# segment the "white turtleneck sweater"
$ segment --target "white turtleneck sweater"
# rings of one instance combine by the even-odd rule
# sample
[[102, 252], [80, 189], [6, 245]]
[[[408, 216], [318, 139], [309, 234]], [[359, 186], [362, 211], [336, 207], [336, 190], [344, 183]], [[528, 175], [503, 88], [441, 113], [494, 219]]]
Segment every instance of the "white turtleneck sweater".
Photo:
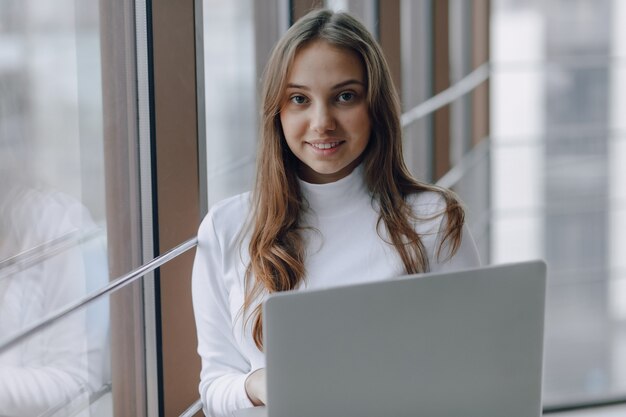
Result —
[[[193, 302], [199, 342], [198, 351], [202, 361], [200, 392], [205, 414], [212, 417], [230, 416], [234, 410], [253, 406], [245, 393], [244, 382], [250, 373], [265, 366], [265, 355], [258, 350], [252, 338], [250, 320], [245, 329], [241, 309], [244, 298], [244, 277], [249, 260], [248, 249], [249, 235], [242, 228], [250, 211], [250, 194], [244, 193], [214, 205], [201, 224], [198, 235], [199, 242], [193, 269]], [[303, 215], [303, 223], [310, 227], [304, 235], [307, 250], [305, 260], [306, 275], [303, 287], [313, 289], [390, 279], [405, 274], [402, 262], [394, 248], [380, 237], [376, 230], [378, 214], [364, 183], [362, 167], [358, 167], [348, 176], [334, 183], [318, 185], [299, 181], [302, 191], [310, 209]], [[461, 245], [455, 256], [441, 263], [436, 260], [436, 253], [441, 237], [439, 233], [444, 216], [445, 201], [438, 193], [426, 192], [413, 196], [409, 201], [418, 217], [426, 219], [415, 225], [429, 256], [431, 273], [475, 267], [480, 264], [475, 244], [465, 227]]]

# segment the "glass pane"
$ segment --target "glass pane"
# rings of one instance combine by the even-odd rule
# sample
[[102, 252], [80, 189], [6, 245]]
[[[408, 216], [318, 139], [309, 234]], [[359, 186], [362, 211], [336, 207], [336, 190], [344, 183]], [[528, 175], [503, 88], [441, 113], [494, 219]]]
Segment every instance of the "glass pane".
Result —
[[[65, 2], [26, 8], [22, 2], [4, 0], [2, 17], [6, 24], [0, 24], [0, 179], [0, 301], [0, 312], [11, 302], [17, 302], [18, 290], [13, 287], [27, 281], [40, 281], [51, 288], [68, 287], [56, 297], [49, 297], [35, 309], [30, 308], [21, 315], [20, 326], [39, 318], [68, 301], [107, 283], [106, 232], [104, 173], [100, 40], [97, 2]], [[69, 276], [72, 282], [65, 281]]]
[[209, 205], [228, 197], [251, 189], [254, 176], [257, 137], [256, 96], [257, 87], [254, 48], [253, 3], [249, 0], [226, 2], [215, 0], [204, 0], [204, 49], [206, 117], [207, 167]]
[[[141, 263], [139, 240], [128, 237], [138, 235], [138, 219], [128, 214], [139, 206], [137, 180], [136, 78], [132, 53], [135, 49], [134, 3], [120, 2], [113, 8], [98, 0], [63, 0], [52, 2], [1, 0], [0, 15], [0, 343], [107, 284], [111, 276], [119, 276]], [[111, 366], [108, 357], [109, 311], [107, 300], [87, 311], [69, 317], [0, 356], [0, 415], [22, 416], [39, 415], [72, 415], [70, 402], [90, 402], [111, 379]], [[141, 353], [127, 362], [143, 364], [142, 349], [134, 349], [127, 337], [118, 346]], [[129, 401], [145, 402], [144, 392], [128, 389]], [[120, 361], [117, 373], [127, 378], [128, 368]], [[124, 324], [136, 318], [126, 314]], [[136, 310], [144, 308], [138, 299]]]
[[112, 416], [110, 349], [110, 342], [108, 316], [109, 299], [105, 297], [84, 308], [74, 312], [7, 348], [0, 347], [0, 415], [8, 417], [55, 416]]
[[[578, 402], [595, 401], [623, 397], [626, 392], [626, 380], [624, 374], [626, 362], [626, 333], [622, 314], [622, 325], [614, 324], [609, 306], [611, 297], [616, 297], [619, 288], [621, 309], [624, 307], [626, 280], [623, 276], [620, 280], [608, 281], [566, 283], [561, 285], [554, 284], [549, 288], [550, 307], [547, 311], [545, 360], [547, 365], [544, 380], [544, 403], [549, 404], [565, 404], [573, 401]], [[589, 274], [567, 274], [570, 282], [577, 278], [588, 280]]]
[[100, 40], [97, 3], [65, 1], [46, 6], [26, 7], [21, 2], [5, 1], [3, 5], [3, 22], [0, 26], [0, 176], [0, 324], [0, 340], [6, 338], [108, 282], [105, 208]]
[[622, 1], [566, 1], [498, 0], [493, 3], [492, 57], [495, 64], [492, 86], [492, 228], [492, 261], [496, 263], [541, 258], [548, 262], [548, 286], [544, 400], [547, 407], [626, 396], [625, 336], [626, 322], [626, 295], [624, 279], [626, 240], [623, 236], [626, 229], [626, 134], [623, 115], [626, 92], [625, 38], [623, 32], [626, 7]]

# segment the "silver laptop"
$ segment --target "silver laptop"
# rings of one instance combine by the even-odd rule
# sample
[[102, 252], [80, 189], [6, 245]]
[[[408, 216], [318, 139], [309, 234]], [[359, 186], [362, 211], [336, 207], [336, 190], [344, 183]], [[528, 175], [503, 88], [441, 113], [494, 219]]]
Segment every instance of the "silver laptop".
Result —
[[236, 417], [409, 417], [538, 417], [541, 413], [542, 358], [546, 276], [546, 265], [541, 261], [487, 267], [459, 272], [407, 276], [397, 280], [320, 290], [276, 294], [267, 300], [264, 308], [268, 393], [268, 406], [238, 411]]

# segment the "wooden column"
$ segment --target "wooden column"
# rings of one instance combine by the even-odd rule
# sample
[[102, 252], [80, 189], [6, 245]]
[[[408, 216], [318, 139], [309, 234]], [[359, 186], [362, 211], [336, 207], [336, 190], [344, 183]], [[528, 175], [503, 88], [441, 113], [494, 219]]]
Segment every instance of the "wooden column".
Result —
[[[448, 0], [435, 0], [432, 2], [433, 10], [433, 94], [437, 94], [450, 86], [449, 38], [449, 13]], [[435, 181], [442, 177], [450, 168], [450, 108], [449, 105], [436, 111], [433, 116], [433, 157], [434, 161], [433, 170], [433, 180]]]
[[[198, 130], [196, 64], [196, 31], [195, 6], [194, 0], [175, 1], [167, 0], [152, 0], [153, 36], [154, 102], [154, 129], [153, 134], [156, 168], [156, 190], [158, 241], [158, 250], [162, 253], [196, 235], [200, 219], [198, 160]], [[166, 264], [159, 272], [157, 288], [157, 302], [160, 306], [160, 344], [162, 396], [161, 413], [166, 416], [177, 416], [199, 397], [198, 389], [200, 360], [196, 352], [197, 342], [191, 299], [191, 273], [194, 251], [185, 254]]]
[[379, 2], [379, 42], [389, 66], [393, 82], [397, 92], [400, 94], [402, 90], [401, 42], [400, 13], [400, 0], [387, 0]]
[[[473, 36], [472, 55], [473, 67], [476, 68], [490, 60], [489, 48], [490, 44], [489, 40], [490, 36], [490, 0], [474, 0], [472, 14], [472, 32]], [[475, 89], [471, 95], [473, 112], [472, 119], [472, 143], [476, 144], [489, 135], [489, 125], [490, 121], [489, 114], [489, 79]]]
[[325, 6], [323, 0], [291, 0], [291, 24], [295, 23], [298, 19], [305, 15], [312, 10]]
[[[103, 115], [108, 255], [110, 279], [114, 279], [125, 274], [142, 264], [141, 229], [141, 217], [139, 199], [138, 141], [135, 48], [134, 2], [130, 0], [116, 2], [100, 1]], [[137, 283], [113, 293], [110, 298], [111, 354], [111, 371], [114, 415], [146, 417], [146, 398], [143, 326], [143, 296], [141, 284]]]

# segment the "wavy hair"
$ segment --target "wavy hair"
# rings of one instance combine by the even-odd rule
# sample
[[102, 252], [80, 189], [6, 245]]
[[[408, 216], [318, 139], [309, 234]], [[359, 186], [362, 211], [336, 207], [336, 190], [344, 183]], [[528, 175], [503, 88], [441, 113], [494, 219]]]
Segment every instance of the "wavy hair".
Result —
[[[445, 257], [451, 257], [459, 248], [465, 211], [452, 191], [419, 182], [412, 178], [403, 160], [399, 100], [381, 49], [365, 27], [349, 14], [332, 12], [327, 10], [315, 10], [298, 20], [275, 45], [262, 78], [262, 120], [255, 187], [252, 194], [251, 239], [249, 245], [250, 262], [246, 270], [245, 283], [244, 314], [248, 314], [261, 294], [295, 289], [303, 281], [305, 274], [305, 249], [301, 232], [304, 227], [299, 220], [305, 207], [297, 176], [298, 161], [287, 145], [279, 118], [289, 70], [300, 48], [312, 41], [321, 40], [335, 46], [354, 51], [362, 60], [367, 78], [367, 100], [372, 129], [369, 141], [362, 157], [365, 181], [373, 199], [377, 202], [380, 210], [377, 227], [380, 237], [383, 224], [386, 229], [389, 244], [393, 245], [400, 257], [408, 274], [429, 271], [427, 251], [413, 225], [417, 220], [406, 197], [425, 191], [435, 191], [443, 197], [446, 203], [445, 211], [436, 215], [445, 215], [446, 225], [436, 255], [439, 260], [445, 250]], [[253, 320], [252, 335], [258, 348], [263, 349], [262, 307], [258, 303], [246, 320]]]

